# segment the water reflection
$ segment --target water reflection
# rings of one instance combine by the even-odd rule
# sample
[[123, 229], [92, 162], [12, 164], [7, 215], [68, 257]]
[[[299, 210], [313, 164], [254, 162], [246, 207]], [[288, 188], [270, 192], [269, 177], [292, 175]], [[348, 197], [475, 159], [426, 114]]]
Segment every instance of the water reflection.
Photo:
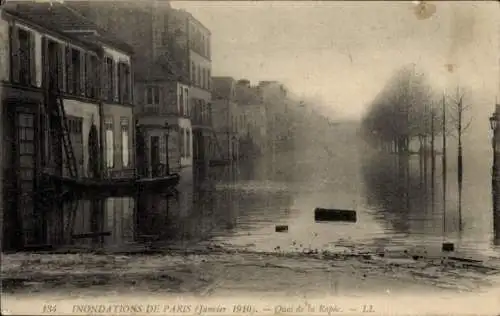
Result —
[[[492, 239], [500, 245], [500, 215], [494, 217], [492, 226], [491, 198], [486, 199], [480, 193], [490, 191], [489, 183], [481, 174], [465, 173], [463, 197], [459, 197], [457, 181], [443, 181], [440, 159], [434, 164], [416, 155], [408, 157], [377, 153], [359, 155], [357, 147], [347, 134], [345, 138], [336, 138], [296, 153], [293, 159], [286, 155], [274, 157], [274, 168], [269, 159], [260, 159], [222, 167], [214, 167], [207, 170], [193, 170], [193, 181], [179, 187], [177, 191], [160, 194], [141, 194], [135, 197], [94, 201], [80, 201], [72, 232], [73, 236], [94, 232], [105, 232], [107, 236], [97, 235], [73, 240], [73, 244], [94, 247], [110, 247], [154, 241], [188, 247], [193, 244], [215, 238], [221, 242], [241, 245], [254, 244], [258, 249], [271, 250], [277, 245], [310, 244], [317, 248], [324, 247], [341, 239], [350, 239], [355, 242], [366, 243], [383, 240], [387, 243], [425, 244], [440, 245], [444, 240], [454, 242], [456, 247], [468, 251], [491, 250]], [[313, 209], [319, 207], [357, 207], [359, 222], [353, 225], [319, 224], [314, 222]], [[55, 211], [48, 215], [48, 231], [53, 241], [63, 242], [71, 220], [66, 213]], [[276, 224], [290, 225], [287, 234], [278, 234], [273, 230]], [[467, 170], [475, 170], [468, 165]], [[453, 168], [447, 174], [453, 174]]]
[[[481, 200], [478, 196], [478, 192], [489, 192], [488, 184], [475, 174], [471, 173], [464, 183], [470, 189], [462, 191], [462, 184], [447, 180], [454, 171], [450, 168], [446, 173], [442, 172], [440, 164], [435, 167], [425, 157], [417, 155], [407, 156], [390, 155], [383, 153], [378, 153], [365, 157], [362, 170], [367, 191], [367, 202], [374, 210], [381, 222], [387, 224], [386, 228], [390, 236], [390, 231], [407, 236], [413, 242], [420, 242], [424, 244], [438, 244], [445, 240], [454, 242], [462, 251], [469, 252], [478, 249], [488, 251], [493, 236], [491, 229], [491, 207], [488, 200]], [[495, 236], [499, 235], [500, 223], [495, 219]]]

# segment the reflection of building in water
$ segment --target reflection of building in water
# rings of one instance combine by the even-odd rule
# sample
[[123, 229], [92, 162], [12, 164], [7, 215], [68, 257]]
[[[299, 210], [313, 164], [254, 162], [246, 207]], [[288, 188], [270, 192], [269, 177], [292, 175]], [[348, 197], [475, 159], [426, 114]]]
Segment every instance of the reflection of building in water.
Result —
[[123, 198], [108, 198], [106, 201], [104, 216], [103, 230], [111, 232], [111, 235], [104, 237], [104, 245], [118, 245], [134, 241], [134, 233], [135, 219], [134, 214], [135, 204], [133, 199], [129, 197], [125, 197]]
[[494, 245], [499, 246], [500, 246], [500, 215], [498, 214], [494, 214], [493, 220], [494, 238]]
[[141, 194], [138, 198], [137, 204], [136, 221], [136, 241], [152, 240], [159, 239], [164, 239], [170, 237], [170, 227], [169, 218], [171, 210], [169, 203], [170, 197], [165, 195], [155, 194]]

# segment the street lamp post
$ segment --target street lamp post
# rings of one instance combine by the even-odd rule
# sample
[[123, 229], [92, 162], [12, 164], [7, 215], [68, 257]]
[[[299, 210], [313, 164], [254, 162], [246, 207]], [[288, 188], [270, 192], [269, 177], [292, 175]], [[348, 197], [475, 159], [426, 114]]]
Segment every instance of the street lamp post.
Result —
[[[494, 167], [492, 175], [495, 176], [496, 165], [497, 161], [496, 157], [497, 149], [497, 131], [499, 118], [499, 114], [496, 110], [491, 117], [489, 119], [490, 123], [490, 127], [492, 130], [493, 134], [492, 139], [493, 159], [493, 167]], [[496, 106], [499, 107], [499, 105]]]
[[499, 206], [498, 201], [499, 200], [498, 196], [499, 192], [498, 183], [498, 157], [497, 159], [498, 146], [497, 144], [498, 140], [500, 113], [500, 104], [496, 104], [496, 108], [494, 114], [489, 118], [491, 128], [493, 133], [492, 139], [493, 157], [492, 180], [493, 215], [495, 243], [496, 245], [500, 244], [500, 213], [498, 209]]

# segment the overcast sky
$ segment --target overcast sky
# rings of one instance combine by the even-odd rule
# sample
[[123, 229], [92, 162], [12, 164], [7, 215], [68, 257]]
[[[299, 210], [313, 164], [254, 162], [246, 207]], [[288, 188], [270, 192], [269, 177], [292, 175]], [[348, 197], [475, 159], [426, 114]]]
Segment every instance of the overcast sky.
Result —
[[[414, 12], [415, 5], [411, 2], [312, 2], [275, 2], [186, 1], [171, 3], [175, 8], [183, 8], [190, 12], [212, 31], [213, 74], [248, 79], [254, 82], [261, 80], [280, 80], [296, 93], [321, 99], [326, 106], [339, 115], [359, 118], [369, 102], [379, 90], [394, 70], [405, 64], [414, 63], [429, 75], [437, 89], [458, 83], [468, 86], [490, 111], [498, 89], [498, 66], [499, 50], [497, 30], [498, 4], [494, 2], [462, 2], [436, 3], [436, 12], [428, 19], [418, 19]], [[455, 64], [453, 75], [446, 71], [445, 64]]]

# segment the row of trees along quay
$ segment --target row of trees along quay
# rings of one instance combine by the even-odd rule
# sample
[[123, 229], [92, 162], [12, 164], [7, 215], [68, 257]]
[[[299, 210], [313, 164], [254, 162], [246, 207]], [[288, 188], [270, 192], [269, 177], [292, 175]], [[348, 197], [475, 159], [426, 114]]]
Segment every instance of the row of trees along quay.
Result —
[[[459, 199], [461, 199], [463, 168], [463, 148], [462, 137], [470, 126], [472, 119], [468, 114], [471, 105], [465, 103], [466, 91], [457, 85], [452, 93], [447, 93], [442, 90], [435, 89], [428, 81], [425, 74], [415, 70], [415, 64], [401, 68], [391, 77], [370, 104], [362, 120], [361, 131], [366, 141], [381, 151], [402, 155], [420, 154], [425, 164], [430, 155], [432, 171], [435, 169], [436, 155], [441, 155], [442, 163], [443, 180], [446, 181], [446, 166], [447, 138], [452, 137], [457, 139], [458, 148], [457, 153], [457, 177], [459, 188]], [[416, 152], [411, 150], [410, 144], [417, 141], [420, 149]], [[441, 138], [441, 149], [436, 148], [436, 139]]]

